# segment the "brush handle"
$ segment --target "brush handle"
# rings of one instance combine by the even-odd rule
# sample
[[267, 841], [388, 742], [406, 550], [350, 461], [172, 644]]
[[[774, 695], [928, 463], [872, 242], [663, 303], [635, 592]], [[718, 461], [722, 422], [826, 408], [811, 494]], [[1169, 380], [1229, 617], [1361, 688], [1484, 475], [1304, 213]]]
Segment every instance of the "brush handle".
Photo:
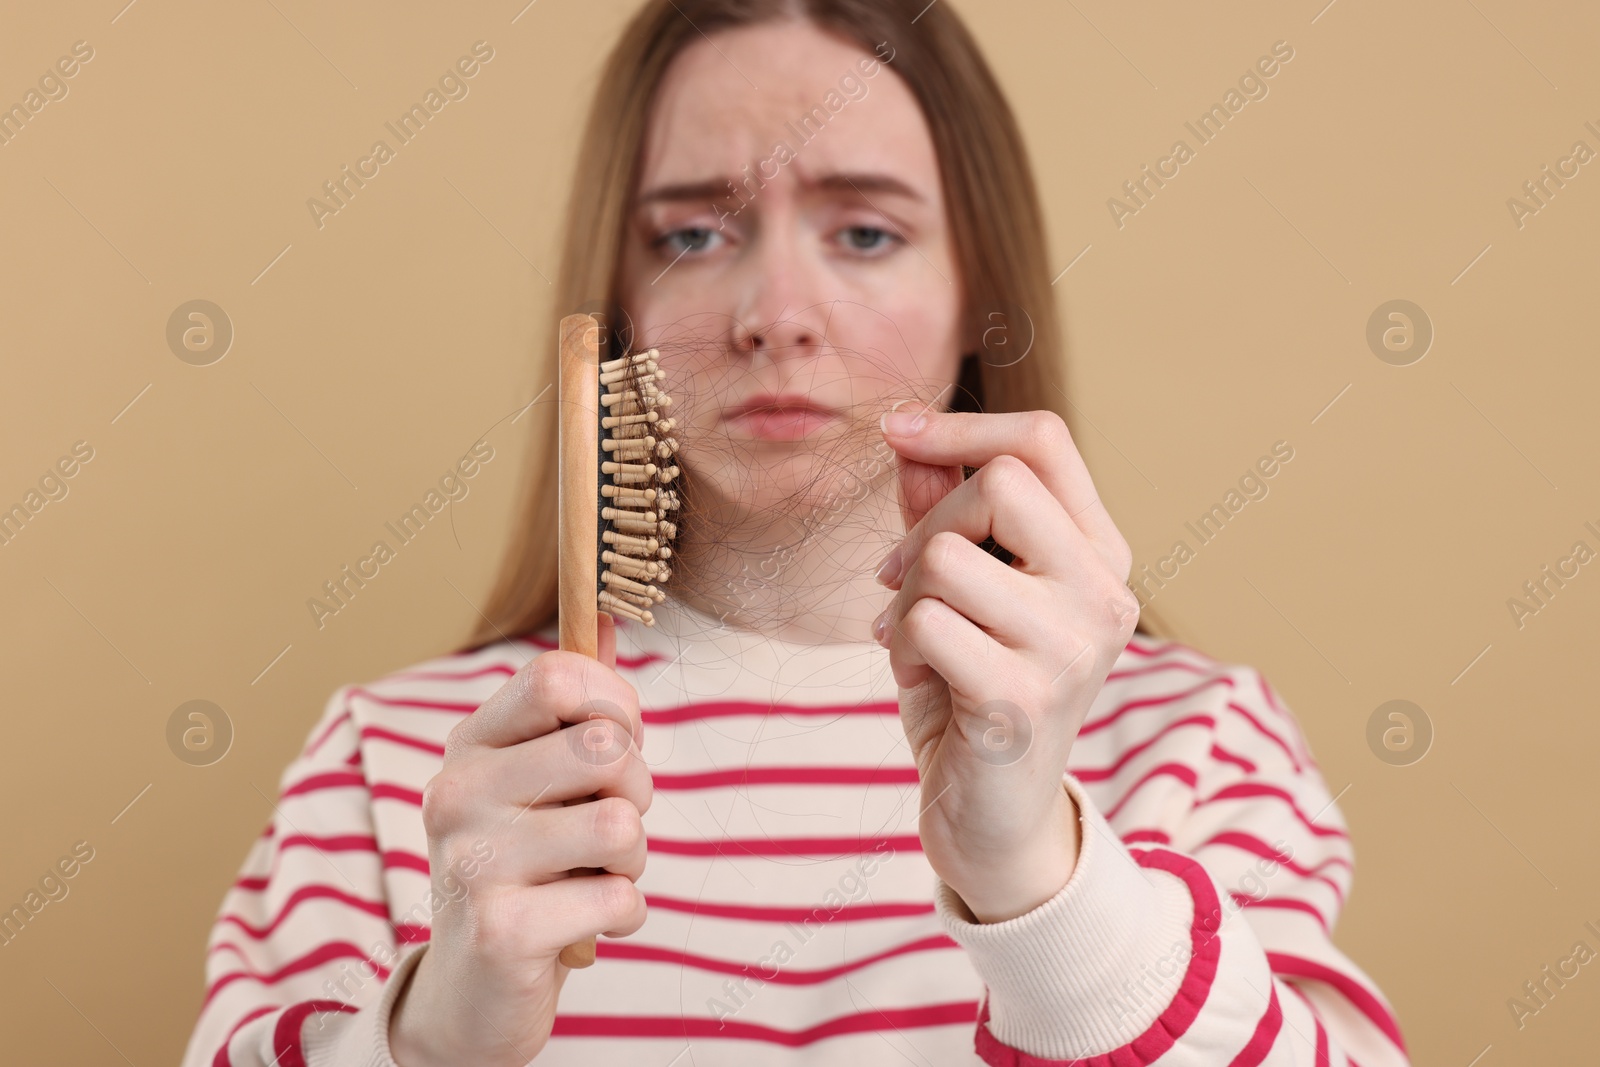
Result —
[[[599, 659], [597, 594], [598, 584], [599, 461], [600, 453], [599, 322], [587, 313], [562, 317], [560, 324], [559, 350], [558, 473], [558, 608], [559, 648]], [[596, 939], [592, 936], [563, 947], [558, 959], [569, 968], [586, 968], [595, 961]]]

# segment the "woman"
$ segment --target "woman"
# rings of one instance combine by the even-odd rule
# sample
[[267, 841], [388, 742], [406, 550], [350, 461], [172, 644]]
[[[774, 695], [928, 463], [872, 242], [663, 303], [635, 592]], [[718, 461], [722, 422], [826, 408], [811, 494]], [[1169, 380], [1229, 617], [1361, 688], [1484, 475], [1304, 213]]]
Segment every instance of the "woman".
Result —
[[[994, 80], [949, 5], [858, 0], [652, 0], [627, 28], [601, 76], [574, 188], [556, 314], [596, 301], [632, 348], [659, 347], [682, 431], [685, 503], [677, 566], [658, 625], [602, 625], [600, 663], [554, 648], [554, 414], [540, 407], [527, 505], [481, 629], [465, 651], [333, 695], [218, 920], [189, 1064], [881, 1064], [1407, 1064], [1399, 1028], [1377, 988], [1329, 939], [1352, 877], [1350, 840], [1294, 719], [1258, 673], [1137, 632], [1129, 548], [1101, 504], [1061, 417], [1063, 375], [1039, 210], [1018, 132]], [[600, 934], [597, 962], [573, 971], [557, 960], [563, 946]]]

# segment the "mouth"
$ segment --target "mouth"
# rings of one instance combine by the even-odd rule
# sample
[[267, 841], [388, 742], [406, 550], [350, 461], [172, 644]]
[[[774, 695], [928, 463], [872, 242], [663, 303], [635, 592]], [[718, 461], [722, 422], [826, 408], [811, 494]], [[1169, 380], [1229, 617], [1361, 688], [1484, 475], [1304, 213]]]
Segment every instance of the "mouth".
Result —
[[800, 440], [815, 434], [838, 417], [836, 412], [797, 394], [783, 395], [759, 395], [724, 412], [722, 421], [739, 435], [763, 440], [782, 441]]

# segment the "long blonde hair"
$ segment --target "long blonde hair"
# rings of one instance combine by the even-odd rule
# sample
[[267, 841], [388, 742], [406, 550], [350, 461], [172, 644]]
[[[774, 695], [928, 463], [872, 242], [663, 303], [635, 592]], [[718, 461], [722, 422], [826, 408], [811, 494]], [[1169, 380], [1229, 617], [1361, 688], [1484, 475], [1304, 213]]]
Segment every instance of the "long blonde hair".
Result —
[[[1023, 139], [1007, 101], [970, 33], [949, 5], [916, 0], [648, 0], [623, 31], [605, 64], [589, 112], [569, 196], [560, 269], [549, 321], [536, 350], [540, 380], [554, 380], [558, 318], [580, 310], [600, 312], [605, 323], [618, 323], [619, 263], [652, 101], [669, 64], [684, 47], [724, 29], [801, 17], [878, 55], [882, 43], [893, 49], [887, 66], [906, 82], [925, 115], [939, 163], [963, 294], [963, 334], [984, 349], [964, 356], [951, 409], [981, 411], [1052, 410], [1073, 425], [1065, 395], [1065, 365], [1038, 196]], [[557, 610], [557, 418], [531, 418], [533, 436], [514, 527], [498, 575], [467, 649], [539, 631], [554, 621]]]

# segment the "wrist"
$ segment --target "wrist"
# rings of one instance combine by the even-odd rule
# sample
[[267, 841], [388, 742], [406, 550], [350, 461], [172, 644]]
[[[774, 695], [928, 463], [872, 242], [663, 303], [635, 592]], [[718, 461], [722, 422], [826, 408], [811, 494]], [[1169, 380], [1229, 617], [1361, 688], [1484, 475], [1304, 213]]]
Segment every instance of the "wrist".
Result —
[[1058, 894], [1071, 879], [1081, 847], [1080, 813], [1075, 801], [1063, 783], [1054, 816], [1045, 822], [1053, 832], [1034, 835], [1032, 846], [1023, 854], [988, 860], [975, 867], [973, 875], [959, 880], [945, 878], [977, 923], [988, 924], [1003, 922], [1030, 912]]
[[423, 958], [402, 977], [403, 984], [395, 996], [389, 1017], [388, 1040], [390, 1057], [398, 1067], [431, 1067], [449, 1062], [449, 1057], [430, 1040], [437, 1035], [437, 1027], [428, 1025], [429, 1012], [422, 996], [414, 996], [418, 989], [417, 974], [430, 964], [425, 946], [418, 952]]

